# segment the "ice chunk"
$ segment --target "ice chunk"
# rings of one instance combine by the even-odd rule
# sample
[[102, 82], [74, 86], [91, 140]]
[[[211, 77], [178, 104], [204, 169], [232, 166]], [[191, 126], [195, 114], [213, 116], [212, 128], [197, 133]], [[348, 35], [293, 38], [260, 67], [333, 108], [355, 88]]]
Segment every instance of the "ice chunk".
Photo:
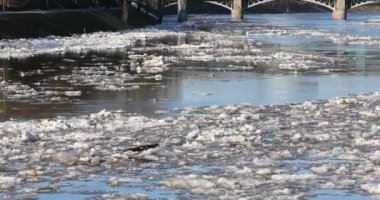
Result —
[[369, 193], [369, 194], [378, 195], [380, 194], [380, 184], [365, 184], [361, 186], [361, 189]]
[[20, 180], [16, 177], [6, 176], [0, 176], [0, 188], [6, 189], [9, 188], [14, 187], [19, 181]]

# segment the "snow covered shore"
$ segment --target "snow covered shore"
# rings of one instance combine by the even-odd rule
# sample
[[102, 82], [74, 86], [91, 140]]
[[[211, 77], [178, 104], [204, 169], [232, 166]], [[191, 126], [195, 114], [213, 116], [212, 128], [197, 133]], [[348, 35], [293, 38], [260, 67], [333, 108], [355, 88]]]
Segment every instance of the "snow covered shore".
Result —
[[[183, 190], [190, 193], [190, 197], [227, 199], [250, 198], [281, 199], [301, 199], [318, 189], [343, 189], [362, 193], [366, 195], [379, 195], [380, 170], [379, 166], [380, 124], [380, 93], [372, 93], [297, 104], [259, 106], [243, 105], [217, 106], [179, 110], [169, 116], [153, 118], [132, 115], [121, 112], [102, 111], [98, 113], [70, 118], [60, 117], [49, 119], [20, 121], [12, 120], [0, 123], [0, 161], [2, 168], [0, 175], [0, 196], [8, 200], [17, 196], [32, 197], [45, 189], [32, 183], [71, 180], [85, 177], [89, 179], [97, 175], [109, 175], [119, 172], [118, 179], [111, 179], [111, 183], [118, 187], [119, 179], [135, 176], [142, 180], [155, 181], [158, 187]], [[104, 191], [97, 194], [99, 198], [112, 192]], [[59, 190], [59, 184], [53, 184], [51, 190]]]

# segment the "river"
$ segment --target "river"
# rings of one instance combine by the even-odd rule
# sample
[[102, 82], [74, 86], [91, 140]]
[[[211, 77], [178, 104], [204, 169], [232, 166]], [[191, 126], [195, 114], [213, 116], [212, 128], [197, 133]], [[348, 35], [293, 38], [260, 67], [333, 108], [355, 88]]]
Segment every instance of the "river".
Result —
[[[163, 24], [131, 31], [112, 33], [97, 33], [67, 37], [54, 37], [0, 41], [0, 93], [1, 147], [3, 151], [0, 161], [0, 196], [5, 199], [26, 198], [49, 199], [185, 198], [198, 199], [210, 198], [319, 199], [375, 199], [380, 193], [378, 162], [379, 107], [380, 77], [380, 23], [376, 14], [349, 13], [348, 21], [333, 21], [329, 13], [246, 15], [243, 22], [231, 22], [228, 15], [191, 15], [188, 23], [176, 24], [174, 15], [166, 17]], [[136, 153], [133, 147], [157, 143], [159, 147]]]

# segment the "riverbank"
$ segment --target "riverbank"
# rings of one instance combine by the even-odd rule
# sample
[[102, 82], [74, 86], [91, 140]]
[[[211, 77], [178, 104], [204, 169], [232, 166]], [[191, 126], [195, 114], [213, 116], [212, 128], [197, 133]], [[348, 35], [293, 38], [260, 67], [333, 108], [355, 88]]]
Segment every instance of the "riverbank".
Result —
[[121, 9], [114, 9], [106, 10], [102, 9], [96, 10], [87, 9], [83, 10], [36, 11], [13, 13], [12, 12], [0, 14], [0, 39], [31, 38], [42, 37], [51, 35], [64, 36], [80, 33], [86, 33], [100, 31], [114, 31], [139, 27], [155, 23], [155, 20], [141, 14], [134, 10], [130, 9], [130, 17], [132, 20], [126, 25], [121, 19], [122, 13]]

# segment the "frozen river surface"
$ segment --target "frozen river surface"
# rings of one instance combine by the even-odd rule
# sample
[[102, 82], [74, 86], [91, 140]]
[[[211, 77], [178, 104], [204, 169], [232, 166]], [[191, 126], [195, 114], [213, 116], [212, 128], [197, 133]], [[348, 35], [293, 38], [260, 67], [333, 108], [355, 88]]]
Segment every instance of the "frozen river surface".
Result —
[[174, 23], [174, 17], [167, 17], [163, 24], [139, 30], [114, 33], [97, 33], [67, 37], [55, 37], [15, 40], [0, 40], [0, 120], [0, 198], [5, 199], [219, 199], [346, 199], [364, 200], [380, 198], [380, 93], [380, 27], [376, 15], [350, 13], [348, 21], [332, 21], [329, 14], [262, 15], [247, 15], [243, 23], [229, 22], [229, 16], [191, 16], [190, 21], [182, 25]]

